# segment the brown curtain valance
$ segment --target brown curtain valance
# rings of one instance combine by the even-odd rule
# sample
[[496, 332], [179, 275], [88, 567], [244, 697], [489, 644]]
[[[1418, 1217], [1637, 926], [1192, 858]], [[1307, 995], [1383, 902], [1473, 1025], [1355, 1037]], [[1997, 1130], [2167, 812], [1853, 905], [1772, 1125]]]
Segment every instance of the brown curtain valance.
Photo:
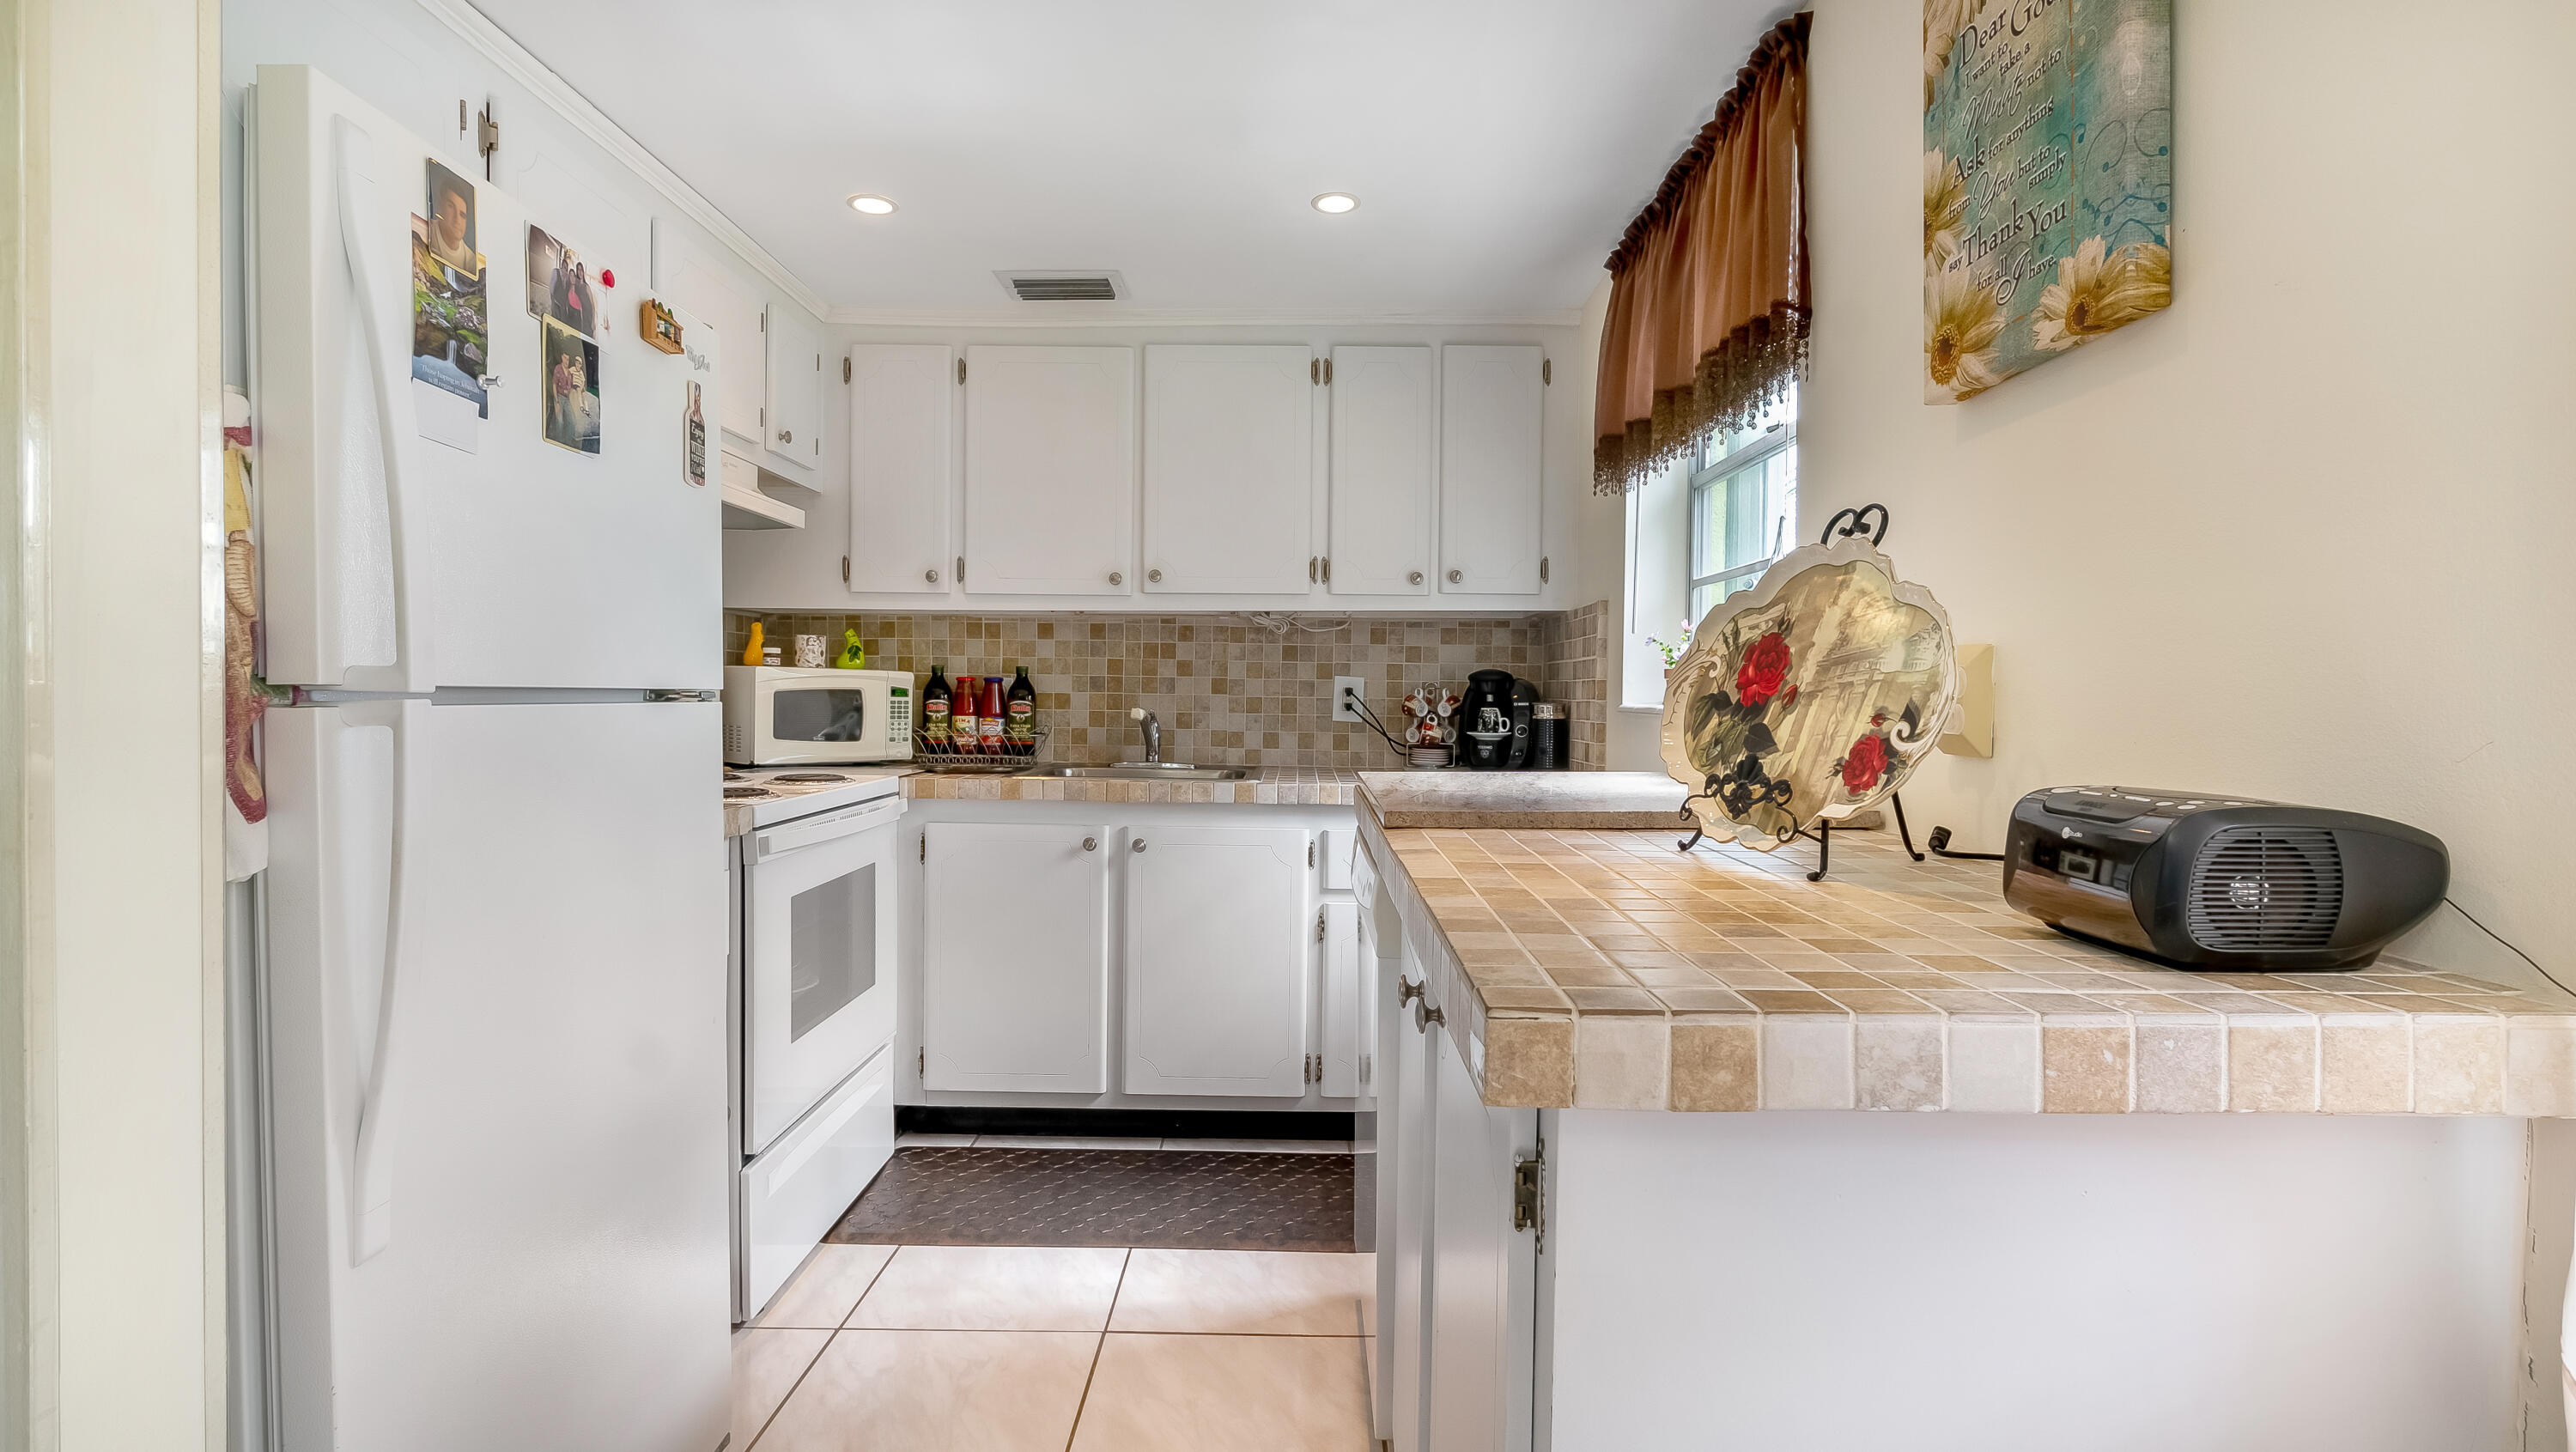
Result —
[[1613, 275], [1596, 394], [1595, 493], [1616, 495], [1638, 486], [1721, 428], [1746, 427], [1804, 372], [1810, 315], [1801, 177], [1810, 12], [1783, 21], [1760, 40], [1731, 91], [1627, 231], [1606, 265]]

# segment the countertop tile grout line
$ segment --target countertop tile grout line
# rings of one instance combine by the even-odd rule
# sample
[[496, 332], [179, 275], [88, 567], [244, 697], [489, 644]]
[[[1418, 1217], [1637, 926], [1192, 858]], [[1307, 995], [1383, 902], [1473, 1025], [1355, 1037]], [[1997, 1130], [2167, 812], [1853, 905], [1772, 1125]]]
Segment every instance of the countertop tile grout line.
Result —
[[1066, 1452], [1072, 1452], [1073, 1444], [1078, 1435], [1081, 1418], [1087, 1406], [1088, 1394], [1095, 1378], [1099, 1359], [1104, 1348], [1109, 1325], [1113, 1322], [1118, 1298], [1123, 1292], [1124, 1277], [1135, 1249], [1129, 1246], [1122, 1258], [1120, 1275], [1102, 1325], [1101, 1331], [1095, 1341], [1094, 1358], [1086, 1374], [1086, 1380], [1066, 1442]]

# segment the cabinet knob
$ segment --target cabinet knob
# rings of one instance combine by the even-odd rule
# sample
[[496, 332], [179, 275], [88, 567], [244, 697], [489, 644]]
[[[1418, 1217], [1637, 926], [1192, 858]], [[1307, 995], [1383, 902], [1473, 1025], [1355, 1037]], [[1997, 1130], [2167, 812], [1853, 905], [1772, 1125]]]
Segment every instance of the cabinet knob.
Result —
[[1113, 570], [1107, 576], [1108, 582], [1114, 586], [1123, 585], [1123, 572]]
[[1163, 578], [1163, 572], [1157, 568], [1149, 570], [1147, 578], [1151, 583], [1160, 583]]
[[1131, 844], [1131, 851], [1135, 853], [1144, 853], [1147, 849], [1147, 843], [1141, 839], [1136, 839]]
[[933, 568], [924, 572], [925, 583], [937, 584], [939, 580], [939, 572]]
[[1429, 1004], [1426, 999], [1415, 1004], [1415, 1019], [1417, 1032], [1427, 1032], [1429, 1025], [1437, 1023], [1445, 1023], [1445, 1016], [1442, 1010]]
[[1409, 572], [1408, 583], [1417, 586], [1422, 584], [1425, 578], [1423, 572], [1418, 570]]
[[1082, 850], [1089, 852], [1097, 850], [1097, 837], [1086, 836], [1082, 842]]
[[1400, 1007], [1422, 997], [1425, 991], [1425, 984], [1405, 981], [1400, 978], [1398, 994]]
[[780, 430], [778, 435], [779, 439], [782, 443], [792, 443], [793, 439], [792, 430]]
[[1463, 575], [1461, 571], [1456, 569], [1452, 569], [1447, 572], [1446, 578], [1449, 584], [1457, 584], [1463, 582]]

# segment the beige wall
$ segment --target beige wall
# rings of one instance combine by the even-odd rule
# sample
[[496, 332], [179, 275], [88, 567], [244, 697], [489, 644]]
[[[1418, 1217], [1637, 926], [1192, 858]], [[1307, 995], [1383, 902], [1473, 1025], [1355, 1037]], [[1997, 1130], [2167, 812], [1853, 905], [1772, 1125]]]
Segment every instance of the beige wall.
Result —
[[[1950, 823], [1967, 847], [1993, 849], [2014, 799], [2041, 785], [2105, 781], [2258, 794], [2388, 815], [2439, 833], [2453, 851], [2455, 899], [2575, 982], [2576, 895], [2566, 888], [2576, 762], [2564, 739], [2576, 692], [2567, 661], [2576, 590], [2566, 551], [2576, 539], [2576, 274], [2562, 257], [2576, 223], [2567, 147], [2576, 134], [2576, 8], [2561, 0], [2512, 0], [2453, 13], [2379, 0], [2177, 0], [2174, 307], [1955, 408], [1920, 402], [1920, 0], [1817, 0], [1807, 181], [1818, 322], [1802, 421], [1802, 505], [1810, 535], [1837, 506], [1880, 500], [1893, 510], [1892, 556], [1947, 604], [1962, 639], [1995, 643], [1996, 755], [1990, 762], [1938, 757], [1906, 793], [1916, 827]], [[2419, 955], [2526, 982], [2529, 972], [2446, 909], [2408, 945]]]
[[19, 8], [27, 65], [27, 449], [23, 456], [28, 542], [26, 852], [31, 1143], [31, 1379], [28, 1408], [32, 1446], [79, 1452], [220, 1445], [222, 1401], [220, 971], [217, 942], [219, 655], [212, 461], [215, 457], [213, 5], [191, 0], [25, 0]]

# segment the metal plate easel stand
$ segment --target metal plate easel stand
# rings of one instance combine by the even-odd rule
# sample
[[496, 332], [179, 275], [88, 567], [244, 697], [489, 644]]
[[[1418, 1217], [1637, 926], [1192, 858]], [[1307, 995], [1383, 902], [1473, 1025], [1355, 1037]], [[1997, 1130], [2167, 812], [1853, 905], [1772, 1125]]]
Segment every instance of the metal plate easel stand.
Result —
[[[1840, 539], [1868, 533], [1872, 546], [1881, 548], [1890, 523], [1889, 510], [1875, 502], [1858, 507], [1839, 510], [1828, 522], [1817, 543], [1828, 546]], [[1817, 842], [1819, 853], [1816, 867], [1805, 875], [1809, 882], [1823, 881], [1830, 869], [1831, 820], [1819, 818], [1795, 827], [1786, 840], [1805, 839]], [[1685, 799], [1679, 813], [1682, 822], [1692, 828], [1691, 836], [1677, 843], [1678, 851], [1691, 852], [1707, 835], [1690, 803], [1700, 799], [1718, 800], [1725, 788], [1717, 774], [1707, 776], [1700, 791]], [[1952, 860], [2002, 861], [2002, 855], [1948, 851], [1949, 829], [1936, 826], [1927, 842], [1931, 854]], [[1913, 844], [1900, 793], [1891, 793], [1890, 797], [1903, 847], [1909, 859], [1920, 864], [1927, 855]], [[1755, 802], [1748, 800], [1735, 806], [1738, 811], [1749, 809]], [[1775, 790], [1788, 784], [1775, 783]]]

